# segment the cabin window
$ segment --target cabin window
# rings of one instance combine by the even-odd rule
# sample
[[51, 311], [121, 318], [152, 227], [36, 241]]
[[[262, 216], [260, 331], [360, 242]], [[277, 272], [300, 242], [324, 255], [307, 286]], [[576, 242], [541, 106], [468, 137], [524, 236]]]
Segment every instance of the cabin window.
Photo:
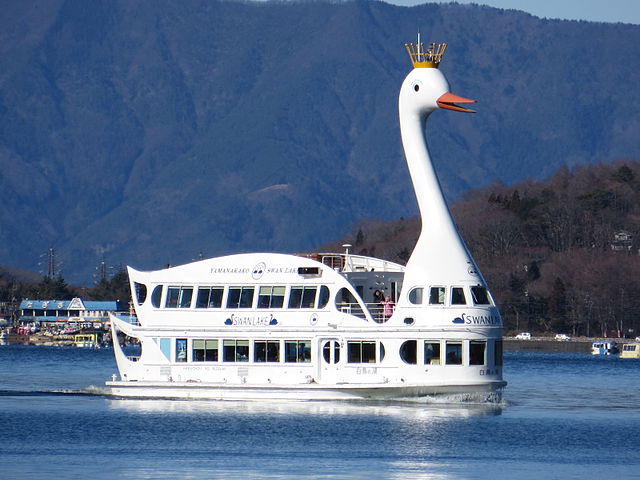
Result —
[[279, 352], [280, 342], [271, 340], [262, 340], [254, 342], [254, 362], [279, 362], [280, 358]]
[[462, 341], [446, 341], [446, 365], [462, 365]]
[[163, 285], [157, 285], [154, 289], [152, 293], [151, 300], [152, 305], [156, 308], [160, 308]]
[[494, 346], [494, 365], [497, 366], [502, 366], [503, 364], [503, 341], [501, 340], [496, 340]]
[[453, 287], [451, 290], [451, 304], [454, 305], [464, 305], [466, 304], [466, 300], [464, 292], [464, 289], [461, 287]]
[[418, 287], [411, 290], [408, 297], [410, 303], [416, 305], [421, 305], [423, 302], [423, 289], [422, 287]]
[[382, 342], [380, 342], [379, 347], [379, 361], [381, 362], [384, 360], [385, 356], [385, 348]]
[[223, 361], [228, 362], [249, 362], [249, 340], [223, 340]]
[[196, 303], [196, 308], [222, 308], [222, 299], [224, 288], [222, 287], [199, 287], [198, 289]]
[[187, 360], [187, 339], [176, 339], [176, 362], [186, 362]]
[[192, 357], [194, 362], [217, 362], [219, 354], [218, 351], [218, 339], [194, 339], [192, 346]]
[[190, 307], [193, 291], [193, 287], [169, 287], [168, 290], [167, 297], [165, 305], [166, 308], [188, 308]]
[[441, 365], [441, 349], [439, 341], [435, 341], [427, 340], [424, 346], [424, 363], [427, 365]]
[[348, 363], [376, 363], [376, 341], [348, 341], [347, 348]]
[[444, 305], [445, 301], [445, 287], [431, 287], [430, 290], [429, 300], [429, 304], [434, 305]]
[[311, 361], [311, 342], [307, 340], [302, 341], [285, 341], [285, 362], [292, 363], [307, 363]]
[[138, 305], [142, 305], [146, 299], [147, 295], [147, 289], [146, 285], [136, 282], [134, 282], [134, 289], [136, 301], [137, 301]]
[[282, 308], [284, 303], [285, 287], [283, 286], [261, 286], [259, 290], [258, 303], [257, 308]]
[[229, 290], [227, 302], [227, 308], [251, 308], [253, 304], [254, 288], [253, 286], [249, 287], [230, 287]]
[[313, 308], [315, 304], [315, 300], [317, 288], [316, 285], [312, 287], [292, 287], [290, 293], [289, 299], [288, 308]]
[[[324, 343], [323, 348], [323, 357], [326, 363], [335, 364], [339, 363], [340, 359], [340, 345], [339, 341], [335, 340], [329, 340]], [[333, 360], [331, 357], [332, 345], [333, 347]]]
[[469, 365], [486, 365], [486, 341], [478, 341], [472, 340], [469, 344]]
[[417, 340], [408, 340], [403, 343], [400, 348], [400, 356], [403, 361], [408, 364], [417, 364]]
[[479, 285], [477, 286], [472, 286], [471, 291], [474, 305], [487, 305], [491, 304], [487, 290], [485, 287]]
[[322, 309], [326, 307], [329, 301], [330, 297], [330, 292], [328, 287], [324, 285], [320, 287], [320, 292], [318, 302], [318, 309]]

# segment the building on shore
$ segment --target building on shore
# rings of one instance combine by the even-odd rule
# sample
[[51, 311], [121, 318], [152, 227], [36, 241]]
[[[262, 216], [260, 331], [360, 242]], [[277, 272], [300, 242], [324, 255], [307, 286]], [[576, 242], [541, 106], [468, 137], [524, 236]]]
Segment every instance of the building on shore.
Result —
[[119, 301], [84, 301], [80, 298], [76, 297], [70, 300], [22, 300], [19, 307], [18, 316], [18, 328], [44, 330], [83, 329], [106, 330], [109, 326], [109, 313], [115, 314], [123, 318], [130, 318], [129, 306]]

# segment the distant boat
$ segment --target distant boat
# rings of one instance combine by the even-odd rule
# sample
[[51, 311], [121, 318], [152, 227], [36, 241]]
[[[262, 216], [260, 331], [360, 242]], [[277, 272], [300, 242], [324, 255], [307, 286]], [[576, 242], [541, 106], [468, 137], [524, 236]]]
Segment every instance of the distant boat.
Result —
[[617, 342], [611, 341], [605, 341], [603, 342], [593, 342], [592, 344], [591, 353], [594, 355], [616, 355], [619, 351]]
[[622, 350], [619, 358], [640, 358], [640, 343], [627, 343], [622, 346]]
[[[407, 162], [422, 218], [422, 231], [406, 267], [392, 262], [351, 253], [347, 244], [344, 252], [298, 256], [269, 253], [242, 254], [214, 258], [151, 272], [128, 269], [138, 326], [111, 315], [112, 335], [120, 380], [106, 382], [114, 395], [126, 397], [162, 397], [224, 399], [345, 399], [418, 397], [436, 394], [496, 394], [507, 384], [502, 377], [503, 358], [502, 319], [485, 282], [454, 224], [428, 152], [424, 130], [427, 117], [437, 109], [473, 112], [455, 104], [473, 102], [450, 93], [448, 83], [438, 67], [447, 44], [424, 44], [406, 45], [414, 68], [406, 77], [399, 93], [400, 128]], [[139, 340], [142, 352], [136, 362], [125, 355], [117, 339], [120, 333]]]
[[83, 334], [76, 334], [74, 337], [74, 346], [82, 348], [100, 348], [100, 341], [98, 333], [85, 333]]

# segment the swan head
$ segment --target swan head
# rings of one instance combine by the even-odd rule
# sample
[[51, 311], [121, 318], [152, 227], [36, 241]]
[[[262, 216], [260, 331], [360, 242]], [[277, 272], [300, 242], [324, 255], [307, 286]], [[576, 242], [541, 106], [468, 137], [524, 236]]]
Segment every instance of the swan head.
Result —
[[407, 76], [404, 81], [400, 90], [399, 101], [400, 111], [408, 114], [412, 114], [423, 118], [437, 109], [445, 109], [468, 113], [475, 113], [473, 110], [457, 105], [457, 103], [475, 103], [475, 101], [450, 93], [449, 85], [443, 74], [436, 68], [414, 68]]

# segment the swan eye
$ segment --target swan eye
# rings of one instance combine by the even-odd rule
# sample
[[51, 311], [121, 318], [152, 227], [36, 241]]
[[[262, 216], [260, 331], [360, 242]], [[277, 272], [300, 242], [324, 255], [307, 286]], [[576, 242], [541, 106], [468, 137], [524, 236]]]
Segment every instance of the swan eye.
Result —
[[422, 85], [422, 82], [418, 80], [417, 80], [413, 83], [412, 87], [415, 92], [418, 92], [420, 89]]
[[414, 91], [418, 92], [420, 88], [421, 87], [417, 84], [415, 84], [414, 87]]

